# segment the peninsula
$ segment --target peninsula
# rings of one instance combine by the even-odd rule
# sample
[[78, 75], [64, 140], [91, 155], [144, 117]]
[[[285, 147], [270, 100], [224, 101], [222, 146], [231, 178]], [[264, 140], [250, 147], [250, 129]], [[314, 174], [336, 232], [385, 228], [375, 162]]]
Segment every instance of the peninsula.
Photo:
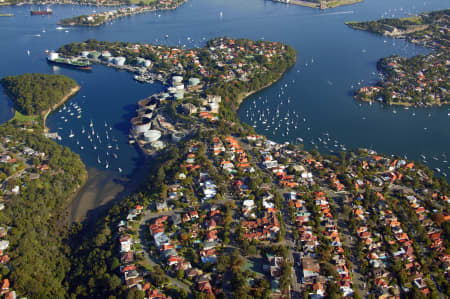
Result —
[[151, 1], [147, 4], [142, 3], [142, 5], [135, 7], [127, 7], [109, 11], [87, 15], [83, 15], [65, 19], [60, 20], [59, 23], [60, 25], [71, 26], [87, 26], [94, 27], [99, 26], [112, 21], [119, 18], [156, 11], [167, 10], [172, 10], [177, 8], [189, 0], [154, 0], [156, 1]]
[[296, 5], [308, 7], [315, 8], [325, 9], [354, 4], [359, 3], [364, 1], [362, 0], [273, 0], [271, 1], [277, 2]]
[[45, 127], [45, 121], [48, 114], [62, 104], [77, 92], [80, 88], [78, 84], [72, 79], [62, 75], [57, 75], [35, 74], [25, 74], [18, 76], [9, 76], [0, 80], [0, 84], [4, 87], [7, 94], [12, 98], [16, 112], [15, 118], [19, 118], [37, 121], [42, 121], [42, 126]]
[[15, 117], [9, 122], [0, 126], [0, 260], [2, 292], [6, 298], [16, 298], [16, 292], [22, 296], [48, 298], [55, 297], [62, 298], [68, 296], [62, 282], [70, 267], [69, 247], [67, 245], [68, 228], [61, 225], [66, 207], [74, 195], [84, 183], [87, 175], [86, 170], [79, 156], [68, 149], [48, 139], [44, 131], [44, 120], [49, 111], [53, 109], [77, 91], [79, 87], [74, 80], [60, 75], [24, 74], [25, 75], [5, 77], [0, 81], [8, 95], [12, 98], [16, 111]]
[[[202, 127], [220, 120], [235, 120], [235, 112], [239, 106], [242, 97], [270, 85], [281, 77], [284, 72], [294, 64], [296, 57], [295, 49], [280, 43], [263, 41], [252, 41], [244, 39], [218, 38], [207, 42], [204, 48], [187, 50], [183, 48], [141, 44], [98, 42], [94, 40], [66, 45], [57, 50], [61, 54], [74, 57], [85, 56], [94, 63], [102, 63], [115, 68], [124, 69], [135, 74], [135, 79], [144, 82], [157, 80], [168, 86], [167, 91], [140, 101], [136, 117], [131, 120], [132, 125], [131, 138], [147, 153], [151, 154], [164, 147], [168, 142], [177, 141]], [[191, 125], [187, 128], [184, 122], [179, 122], [180, 118], [187, 120]], [[222, 101], [226, 101], [229, 105], [223, 105]]]
[[364, 30], [394, 38], [405, 39], [412, 43], [431, 48], [435, 52], [410, 58], [395, 56], [380, 59], [377, 66], [384, 76], [376, 86], [363, 87], [355, 92], [355, 98], [364, 101], [372, 101], [376, 100], [390, 105], [421, 106], [435, 106], [450, 104], [449, 83], [449, 63], [450, 55], [448, 49], [450, 45], [448, 30], [450, 23], [450, 9], [447, 10], [425, 13], [415, 17], [396, 19], [384, 19], [377, 21], [345, 23], [353, 29]]

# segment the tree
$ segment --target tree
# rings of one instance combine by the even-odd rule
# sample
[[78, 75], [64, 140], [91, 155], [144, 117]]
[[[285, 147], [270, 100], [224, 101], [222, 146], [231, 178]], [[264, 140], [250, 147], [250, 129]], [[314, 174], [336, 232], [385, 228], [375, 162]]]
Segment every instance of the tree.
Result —
[[128, 290], [126, 295], [126, 299], [143, 299], [145, 298], [144, 293], [143, 291], [139, 290], [136, 288], [132, 288]]

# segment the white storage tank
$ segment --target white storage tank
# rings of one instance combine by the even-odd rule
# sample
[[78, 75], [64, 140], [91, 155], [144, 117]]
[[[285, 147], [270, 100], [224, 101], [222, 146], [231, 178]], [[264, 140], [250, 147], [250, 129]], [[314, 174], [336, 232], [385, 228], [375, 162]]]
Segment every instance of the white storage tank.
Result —
[[152, 118], [153, 114], [153, 110], [151, 109], [146, 108], [139, 110], [138, 113], [141, 117]]
[[181, 83], [183, 81], [183, 77], [181, 76], [173, 76], [172, 78], [172, 82], [175, 83]]
[[158, 140], [161, 136], [161, 132], [157, 130], [149, 130], [145, 132], [144, 131], [143, 137], [145, 141], [150, 142], [154, 142]]
[[143, 133], [148, 131], [151, 127], [151, 120], [148, 118], [139, 116], [137, 117], [132, 118], [131, 123], [133, 127], [134, 132], [137, 134]]
[[108, 51], [103, 51], [101, 54], [102, 57], [106, 59], [112, 57], [111, 53]]
[[178, 142], [185, 138], [186, 136], [186, 134], [182, 132], [173, 132], [172, 135], [172, 141], [174, 142]]
[[59, 54], [55, 52], [50, 52], [48, 58], [50, 60], [54, 60], [58, 58], [59, 58]]
[[144, 66], [146, 67], [150, 67], [151, 65], [151, 61], [149, 60], [144, 60]]
[[189, 81], [189, 85], [192, 86], [196, 86], [200, 84], [200, 79], [196, 78], [192, 77], [194, 78], [190, 78]]
[[114, 58], [114, 63], [119, 66], [123, 66], [125, 64], [126, 58], [124, 57], [118, 57]]

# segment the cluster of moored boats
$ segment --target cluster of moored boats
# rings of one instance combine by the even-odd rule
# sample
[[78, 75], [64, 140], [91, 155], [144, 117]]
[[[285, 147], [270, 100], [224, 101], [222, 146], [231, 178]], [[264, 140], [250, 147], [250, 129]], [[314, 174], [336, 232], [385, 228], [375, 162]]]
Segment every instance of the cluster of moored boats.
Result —
[[[82, 150], [87, 150], [89, 149], [97, 152], [97, 163], [101, 165], [106, 169], [110, 168], [110, 161], [113, 159], [119, 159], [119, 140], [113, 136], [112, 126], [105, 121], [104, 126], [100, 125], [96, 126], [91, 119], [87, 127], [83, 125], [80, 131], [75, 133], [73, 129], [70, 129], [70, 133], [66, 137], [70, 139]], [[68, 122], [69, 118], [82, 119], [82, 108], [77, 103], [73, 102], [59, 108], [58, 113], [62, 115], [58, 117], [64, 122]], [[121, 173], [123, 169], [117, 168], [118, 172]], [[63, 127], [58, 127], [58, 130], [63, 130]], [[63, 140], [60, 136], [58, 139]], [[82, 141], [86, 141], [86, 138], [88, 143]]]

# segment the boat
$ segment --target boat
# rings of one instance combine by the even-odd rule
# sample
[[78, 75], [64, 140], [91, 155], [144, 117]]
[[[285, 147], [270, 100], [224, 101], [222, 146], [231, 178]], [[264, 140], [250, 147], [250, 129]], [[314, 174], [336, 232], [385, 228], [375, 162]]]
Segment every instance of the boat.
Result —
[[37, 10], [32, 10], [30, 11], [30, 15], [51, 15], [53, 13], [52, 8], [51, 10], [48, 6], [46, 9], [47, 10], [40, 10], [40, 8]]
[[122, 169], [120, 168], [118, 168], [119, 173], [123, 172], [122, 171]]
[[99, 155], [97, 160], [98, 164], [102, 163], [101, 162], [100, 157], [99, 159]]
[[65, 66], [81, 70], [87, 70], [87, 71], [91, 70], [91, 66], [89, 61], [73, 58], [59, 57], [59, 53], [51, 52], [47, 58], [48, 62], [53, 64]]
[[75, 136], [72, 131], [71, 129], [70, 133], [69, 138], [73, 138]]

